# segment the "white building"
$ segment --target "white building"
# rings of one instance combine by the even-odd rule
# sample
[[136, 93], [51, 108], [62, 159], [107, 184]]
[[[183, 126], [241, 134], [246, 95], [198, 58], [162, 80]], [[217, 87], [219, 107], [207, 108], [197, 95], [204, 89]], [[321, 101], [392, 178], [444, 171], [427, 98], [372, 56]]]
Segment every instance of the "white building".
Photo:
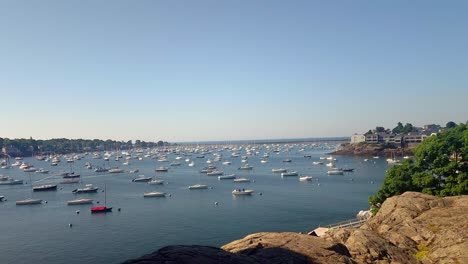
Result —
[[365, 142], [366, 140], [366, 136], [362, 134], [355, 134], [351, 136], [351, 144], [357, 144], [355, 143]]

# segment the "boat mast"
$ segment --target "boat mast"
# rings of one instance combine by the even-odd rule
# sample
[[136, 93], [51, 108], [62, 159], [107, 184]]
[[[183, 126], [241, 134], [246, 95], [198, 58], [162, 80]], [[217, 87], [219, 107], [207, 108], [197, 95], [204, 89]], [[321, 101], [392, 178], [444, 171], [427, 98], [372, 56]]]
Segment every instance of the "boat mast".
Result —
[[32, 200], [33, 190], [32, 181], [31, 176], [31, 172], [28, 172], [28, 175], [30, 180], [31, 194], [31, 198]]
[[106, 200], [106, 192], [107, 194], [106, 188], [106, 184], [104, 184], [104, 188], [105, 198], [105, 207], [107, 205]]

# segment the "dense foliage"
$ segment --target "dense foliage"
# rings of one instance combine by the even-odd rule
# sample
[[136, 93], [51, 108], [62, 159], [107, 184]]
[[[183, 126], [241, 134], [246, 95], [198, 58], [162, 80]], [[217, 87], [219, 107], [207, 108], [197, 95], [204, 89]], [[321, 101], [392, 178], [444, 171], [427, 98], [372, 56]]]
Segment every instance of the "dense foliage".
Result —
[[392, 196], [401, 194], [407, 191], [415, 191], [440, 196], [448, 196], [468, 194], [468, 124], [459, 124], [451, 129], [425, 139], [421, 145], [414, 149], [414, 160], [405, 160], [402, 164], [391, 167], [387, 172], [383, 184], [376, 194], [369, 198], [369, 202], [374, 212], [378, 209], [380, 205], [388, 198]]
[[400, 122], [399, 121], [396, 127], [392, 129], [392, 132], [395, 134], [407, 134], [411, 132], [415, 132], [416, 130], [411, 123], [406, 123], [405, 126]]
[[411, 132], [416, 132], [419, 130], [410, 123], [406, 123], [403, 127], [403, 124], [400, 122], [398, 122], [396, 127], [391, 130], [380, 126], [378, 126], [373, 130], [368, 130], [365, 134], [365, 135], [375, 133], [389, 133], [391, 132], [395, 134], [407, 134]]
[[132, 145], [132, 141], [123, 142], [125, 141], [103, 140], [95, 139], [91, 140], [85, 139], [65, 139], [65, 138], [45, 140], [25, 139], [16, 139], [0, 138], [0, 148], [7, 147], [6, 152], [13, 156], [20, 155], [25, 156], [29, 156], [34, 154], [49, 153], [65, 154], [66, 153], [76, 153], [99, 150], [109, 150], [128, 149], [134, 147], [139, 147], [143, 148], [150, 147], [161, 146], [167, 143], [160, 141], [156, 143], [137, 140]]

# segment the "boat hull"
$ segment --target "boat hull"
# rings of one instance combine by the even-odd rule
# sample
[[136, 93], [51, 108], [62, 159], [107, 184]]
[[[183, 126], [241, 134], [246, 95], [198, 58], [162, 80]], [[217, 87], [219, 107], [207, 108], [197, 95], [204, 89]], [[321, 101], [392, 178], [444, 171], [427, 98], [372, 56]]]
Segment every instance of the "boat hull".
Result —
[[15, 180], [11, 181], [8, 181], [4, 182], [0, 181], [0, 185], [16, 185], [23, 184], [23, 180]]
[[24, 200], [16, 201], [16, 205], [24, 205], [41, 204], [42, 202], [42, 200], [40, 199], [28, 199]]
[[88, 204], [92, 204], [93, 202], [93, 200], [91, 199], [79, 199], [75, 200], [71, 200], [67, 202], [67, 205], [77, 205]]
[[189, 186], [190, 191], [191, 190], [196, 189], [208, 189], [208, 186], [206, 185], [195, 185], [193, 186]]
[[112, 212], [112, 207], [100, 206], [98, 207], [93, 207], [89, 210], [91, 210], [91, 213], [103, 213]]
[[95, 189], [76, 189], [71, 192], [75, 193], [96, 193], [98, 190], [98, 188], [93, 188]]
[[158, 192], [147, 192], [149, 193], [144, 193], [144, 195], [142, 196], [147, 197], [165, 197], [166, 195], [166, 193]]
[[231, 193], [234, 195], [250, 195], [255, 191], [251, 190], [247, 190], [241, 191], [235, 190]]
[[39, 186], [33, 187], [33, 191], [35, 192], [50, 191], [56, 191], [57, 189], [57, 185], [46, 185], [44, 186]]

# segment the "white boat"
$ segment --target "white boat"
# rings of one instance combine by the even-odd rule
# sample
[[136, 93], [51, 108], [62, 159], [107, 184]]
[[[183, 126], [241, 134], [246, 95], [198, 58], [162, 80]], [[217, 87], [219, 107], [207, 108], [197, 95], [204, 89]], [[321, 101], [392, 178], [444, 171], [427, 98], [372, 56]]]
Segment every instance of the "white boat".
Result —
[[133, 173], [132, 174], [140, 172], [139, 171], [139, 169], [133, 169], [135, 170], [130, 170], [129, 173]]
[[244, 178], [237, 178], [232, 181], [238, 183], [246, 182], [250, 182], [250, 179]]
[[272, 172], [275, 173], [283, 173], [287, 171], [288, 170], [284, 168], [281, 168], [277, 169], [272, 169]]
[[167, 167], [162, 166], [156, 169], [154, 170], [157, 172], [166, 172], [170, 169]]
[[238, 169], [243, 170], [252, 170], [253, 168], [253, 166], [248, 165], [250, 164], [246, 164], [242, 166]]
[[84, 188], [79, 188], [72, 191], [74, 193], [96, 193], [99, 188], [98, 187], [94, 187], [92, 184], [86, 184]]
[[390, 158], [386, 160], [388, 164], [395, 164], [400, 163], [400, 160], [399, 160], [395, 158]]
[[323, 165], [323, 162], [315, 161], [311, 163], [314, 165]]
[[11, 166], [18, 167], [22, 165], [23, 164], [19, 161], [16, 161], [16, 162], [11, 165]]
[[292, 172], [287, 172], [281, 173], [281, 176], [284, 177], [293, 176], [297, 176], [299, 175], [297, 171], [290, 171]]
[[224, 172], [223, 171], [213, 170], [215, 171], [208, 172], [207, 175], [210, 176], [215, 176], [224, 175]]
[[255, 191], [253, 190], [236, 189], [232, 191], [232, 194], [235, 195], [250, 195]]
[[235, 174], [229, 174], [231, 175], [218, 176], [218, 180], [232, 179], [236, 179], [236, 178]]
[[22, 200], [16, 201], [16, 205], [26, 205], [37, 204], [41, 204], [42, 200], [40, 199], [24, 199], [26, 200]]
[[343, 175], [344, 173], [344, 171], [340, 169], [334, 169], [326, 172], [328, 173], [326, 174], [333, 175]]
[[190, 186], [189, 185], [189, 189], [207, 189], [208, 187], [208, 185], [198, 184]]
[[403, 159], [410, 159], [410, 157], [408, 156], [404, 156]]
[[2, 177], [0, 180], [0, 185], [16, 185], [23, 184], [23, 180], [18, 180], [12, 179], [8, 177]]
[[123, 169], [117, 168], [112, 168], [107, 171], [110, 173], [123, 173], [124, 171]]
[[152, 177], [148, 177], [143, 175], [140, 175], [139, 177], [132, 179], [132, 182], [148, 182], [152, 180]]
[[366, 162], [369, 160], [367, 158], [363, 160]]
[[[16, 205], [25, 205], [40, 204], [42, 201], [42, 199], [34, 199], [31, 197], [31, 198], [23, 200], [16, 201]], [[29, 180], [31, 188], [31, 195], [34, 190], [33, 186], [32, 185], [31, 174], [29, 174]], [[0, 179], [4, 179], [5, 177], [0, 177]], [[55, 184], [55, 188], [56, 190], [56, 186]], [[8, 178], [8, 177], [5, 178], [9, 179]], [[22, 184], [22, 179], [21, 182]], [[51, 184], [50, 186], [52, 186]]]
[[[110, 169], [99, 167], [94, 170], [94, 171], [98, 173], [105, 172], [109, 172], [110, 170]], [[114, 169], [116, 169], [115, 167]]]
[[188, 166], [191, 167], [195, 166], [195, 163], [193, 161], [189, 163]]
[[268, 163], [268, 160], [262, 159], [260, 162], [263, 164]]
[[336, 165], [334, 163], [330, 162], [331, 163], [327, 163], [326, 166], [329, 167], [333, 167]]
[[172, 166], [179, 166], [182, 164], [179, 162], [173, 162], [169, 165]]
[[225, 161], [221, 164], [226, 165], [231, 165], [231, 162], [229, 161]]
[[28, 168], [24, 168], [23, 171], [26, 172], [35, 172], [38, 170], [34, 167], [26, 167]]
[[298, 180], [303, 181], [310, 181], [314, 178], [311, 176], [302, 176], [298, 178], [300, 179]]
[[158, 192], [154, 191], [156, 192], [146, 192], [142, 195], [145, 197], [165, 197], [166, 195], [166, 193], [162, 192]]
[[67, 201], [67, 204], [70, 205], [76, 205], [87, 204], [91, 204], [93, 203], [93, 199], [75, 199], [73, 200]]
[[148, 184], [153, 185], [161, 185], [165, 182], [163, 181], [165, 180], [153, 179], [149, 181], [148, 180]]
[[38, 169], [40, 170], [35, 171], [36, 173], [47, 174], [49, 173], [49, 170], [46, 170], [42, 168]]
[[0, 202], [2, 202], [3, 201], [5, 197], [4, 196], [0, 196]]

